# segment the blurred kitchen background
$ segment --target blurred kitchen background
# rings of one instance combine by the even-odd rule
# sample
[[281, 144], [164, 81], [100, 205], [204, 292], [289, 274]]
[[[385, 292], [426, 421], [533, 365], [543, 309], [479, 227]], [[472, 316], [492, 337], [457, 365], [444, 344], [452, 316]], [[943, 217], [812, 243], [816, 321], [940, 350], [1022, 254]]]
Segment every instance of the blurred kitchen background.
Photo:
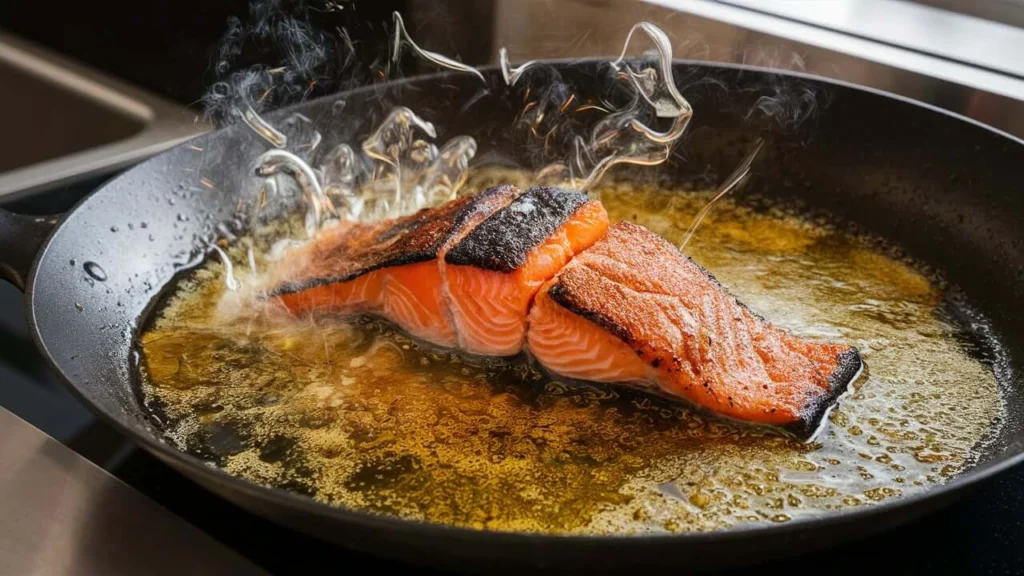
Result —
[[[677, 58], [751, 64], [825, 76], [894, 93], [958, 113], [1024, 138], [1024, 0], [404, 0], [308, 1], [309, 20], [329, 32], [343, 26], [360, 60], [386, 54], [393, 10], [403, 13], [409, 34], [422, 46], [477, 66], [496, 62], [499, 48], [506, 46], [513, 63], [534, 59], [617, 55], [631, 25], [648, 19], [669, 33]], [[152, 155], [214, 127], [203, 114], [203, 96], [217, 76], [217, 50], [231, 16], [245, 22], [252, 14], [249, 0], [152, 0], [137, 3], [0, 0], [0, 109], [4, 134], [0, 142], [0, 207], [36, 214], [61, 212], [111, 176]], [[167, 469], [130, 446], [94, 418], [64, 388], [35, 350], [25, 323], [21, 293], [0, 282], [0, 411], [9, 410], [80, 454], [172, 508], [195, 523], [201, 518], [183, 503], [203, 496]], [[420, 61], [406, 57], [403, 73], [429, 69]], [[205, 528], [230, 542], [231, 528], [207, 524]], [[309, 93], [314, 96], [338, 87], [327, 79]], [[204, 501], [216, 511], [228, 505]], [[272, 4], [261, 0], [257, 10]]]
[[[640, 20], [652, 21], [669, 33], [677, 58], [768, 66], [826, 76], [903, 95], [963, 114], [1018, 136], [1024, 136], [1024, 0], [473, 0], [306, 0], [306, 13], [313, 25], [329, 33], [344, 28], [364, 68], [386, 52], [392, 11], [404, 13], [408, 29], [420, 45], [477, 66], [496, 62], [499, 47], [507, 47], [512, 60], [617, 55], [629, 26]], [[69, 184], [84, 176], [101, 177], [209, 127], [202, 115], [202, 97], [217, 78], [218, 46], [232, 16], [245, 22], [275, 6], [290, 12], [299, 2], [288, 0], [228, 0], [198, 2], [155, 0], [126, 9], [114, 2], [5, 2], [0, 14], [0, 96], [10, 147], [0, 155], [0, 202]], [[231, 64], [252, 64], [267, 55], [267, 46], [246, 46], [246, 53]], [[310, 93], [313, 97], [341, 86], [324, 80]], [[403, 71], [417, 72], [424, 64], [406, 57]]]

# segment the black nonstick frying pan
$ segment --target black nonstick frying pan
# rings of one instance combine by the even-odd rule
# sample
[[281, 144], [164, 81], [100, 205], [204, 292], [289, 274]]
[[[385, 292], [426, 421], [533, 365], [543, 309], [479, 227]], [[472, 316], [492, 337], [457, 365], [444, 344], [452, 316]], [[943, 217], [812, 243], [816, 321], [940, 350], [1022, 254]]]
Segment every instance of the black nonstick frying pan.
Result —
[[[135, 442], [218, 495], [267, 518], [336, 543], [400, 559], [463, 568], [518, 570], [540, 566], [595, 571], [662, 566], [691, 569], [757, 561], [850, 540], [911, 520], [962, 495], [966, 489], [1024, 459], [1024, 274], [1024, 142], [973, 121], [887, 94], [815, 78], [749, 68], [677, 62], [675, 78], [696, 112], [678, 154], [663, 166], [634, 172], [639, 179], [655, 172], [682, 187], [707, 188], [732, 171], [758, 137], [766, 142], [747, 190], [792, 202], [887, 240], [940, 271], [953, 287], [991, 318], [993, 334], [1009, 354], [997, 363], [1011, 419], [983, 451], [976, 467], [946, 485], [877, 506], [785, 524], [706, 533], [648, 536], [569, 537], [487, 532], [408, 521], [323, 505], [303, 496], [256, 485], [230, 476], [171, 446], [140, 407], [134, 378], [133, 337], [153, 302], [178, 273], [203, 256], [203, 240], [235, 216], [255, 159], [268, 145], [243, 124], [207, 134], [145, 162], [114, 179], [80, 203], [59, 222], [0, 212], [0, 273], [25, 289], [30, 324], [38, 346], [82, 401]], [[514, 92], [496, 88], [481, 94], [479, 79], [465, 74], [439, 74], [388, 83], [343, 94], [345, 108], [335, 105], [338, 96], [310, 102], [268, 116], [272, 123], [300, 111], [324, 132], [323, 151], [341, 142], [357, 143], [395, 104], [405, 104], [438, 127], [440, 141], [456, 134], [474, 134], [481, 148], [476, 158], [497, 157], [529, 165], [532, 153], [509, 126], [523, 102]], [[567, 90], [598, 95], [608, 79], [591, 63], [551, 63]], [[484, 71], [491, 87], [502, 86], [498, 72]]]

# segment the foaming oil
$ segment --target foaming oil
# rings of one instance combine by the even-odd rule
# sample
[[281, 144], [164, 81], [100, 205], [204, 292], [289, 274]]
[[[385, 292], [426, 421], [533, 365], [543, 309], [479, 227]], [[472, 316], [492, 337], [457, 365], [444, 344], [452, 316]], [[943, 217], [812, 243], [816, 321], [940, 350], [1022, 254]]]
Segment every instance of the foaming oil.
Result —
[[[480, 359], [426, 346], [378, 319], [321, 315], [286, 320], [257, 310], [225, 320], [222, 314], [226, 294], [223, 263], [212, 260], [176, 284], [139, 339], [142, 395], [172, 443], [235, 475], [257, 483], [303, 493], [324, 503], [433, 522], [493, 530], [557, 533], [636, 533], [711, 530], [752, 523], [777, 523], [874, 504], [943, 483], [963, 471], [1004, 416], [997, 378], [983, 360], [987, 340], [967, 336], [949, 313], [941, 285], [911, 265], [854, 236], [779, 212], [753, 211], [723, 199], [705, 219], [685, 250], [751, 309], [802, 338], [850, 343], [860, 349], [867, 366], [812, 444], [771, 431], [716, 419], [676, 403], [622, 387], [568, 384], [551, 379], [521, 359]], [[610, 181], [595, 188], [613, 220], [632, 220], [678, 244], [709, 195]], [[465, 185], [469, 191], [516, 174], [478, 174]], [[240, 244], [227, 252], [244, 273], [247, 257]]]

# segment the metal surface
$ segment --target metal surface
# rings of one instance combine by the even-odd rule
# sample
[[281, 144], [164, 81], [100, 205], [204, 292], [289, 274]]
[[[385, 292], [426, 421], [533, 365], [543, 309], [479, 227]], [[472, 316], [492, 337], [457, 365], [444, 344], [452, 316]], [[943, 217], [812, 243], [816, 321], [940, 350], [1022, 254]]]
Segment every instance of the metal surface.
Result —
[[915, 3], [934, 7], [1018, 27], [1024, 27], [1024, 3], [1020, 0], [987, 0], [983, 1], [973, 0], [913, 0]]
[[[819, 549], [906, 523], [961, 496], [966, 490], [1024, 460], [1024, 384], [1018, 376], [1024, 369], [1024, 264], [1024, 198], [1019, 193], [1019, 166], [1024, 164], [1024, 142], [962, 118], [892, 96], [804, 76], [784, 75], [743, 67], [680, 64], [673, 71], [697, 112], [689, 129], [685, 158], [675, 157], [658, 171], [679, 187], [704, 188], [732, 170], [756, 137], [767, 141], [747, 191], [831, 213], [838, 224], [847, 221], [900, 246], [907, 254], [938, 269], [993, 321], [992, 331], [1010, 353], [1002, 370], [1010, 419], [982, 453], [977, 467], [948, 484], [883, 504], [809, 520], [707, 533], [651, 536], [564, 537], [481, 531], [421, 523], [325, 505], [307, 497], [242, 481], [166, 444], [157, 425], [140, 406], [133, 384], [132, 350], [136, 327], [156, 296], [196, 254], [197, 242], [235, 214], [240, 201], [256, 199], [259, 183], [245, 179], [251, 161], [268, 145], [242, 125], [201, 137], [127, 171], [83, 202], [59, 225], [38, 258], [28, 282], [30, 321], [39, 347], [79, 397], [123, 433], [201, 485], [259, 515], [342, 545], [408, 560], [463, 567], [520, 569], [544, 567], [603, 569], [633, 567], [709, 567], [764, 560]], [[466, 75], [439, 75], [380, 85], [344, 94], [348, 122], [334, 122], [334, 99], [312, 101], [268, 117], [277, 123], [298, 110], [319, 126], [330, 126], [319, 147], [326, 152], [341, 142], [358, 142], [394, 105], [410, 105], [439, 127], [441, 139], [456, 133], [473, 134], [481, 144], [480, 157], [499, 155], [511, 161], [536, 161], [535, 150], [518, 139], [525, 133], [508, 129], [521, 106], [522, 95], [498, 90], [480, 96], [479, 79]], [[594, 62], [556, 65], [565, 89], [608, 98]], [[792, 104], [783, 96], [811, 91], [821, 102], [802, 122], [757, 107], [763, 97], [775, 98], [783, 109]], [[83, 272], [86, 261], [103, 266], [103, 282]], [[500, 84], [493, 68], [485, 73], [494, 87]]]
[[[566, 0], [554, 3], [543, 0], [496, 0], [491, 61], [497, 61], [497, 50], [505, 45], [513, 62], [541, 59], [617, 56], [631, 25], [645, 19], [663, 28], [672, 40], [675, 58], [752, 65], [813, 74], [899, 94], [976, 120], [1024, 138], [1024, 79], [940, 56], [754, 10], [712, 0], [647, 0], [640, 2], [613, 0]], [[1020, 53], [1006, 52], [994, 66], [1020, 66]], [[765, 2], [755, 3], [762, 8], [784, 6], [793, 11], [810, 2]], [[850, 20], [863, 28], [864, 20]]]
[[759, 0], [716, 0], [719, 2], [855, 36], [1024, 79], [1024, 29], [933, 7], [902, 0], [833, 0], [825, 2], [766, 2]]
[[70, 575], [101, 574], [109, 576], [143, 574], [177, 576], [183, 574], [251, 575], [262, 574], [262, 570], [59, 443], [0, 407], [0, 525], [0, 573], [15, 575]]
[[0, 85], [5, 141], [19, 143], [15, 149], [5, 149], [5, 156], [0, 162], [0, 203], [75, 182], [84, 177], [116, 171], [162, 151], [210, 128], [180, 106], [132, 87], [0, 31]]

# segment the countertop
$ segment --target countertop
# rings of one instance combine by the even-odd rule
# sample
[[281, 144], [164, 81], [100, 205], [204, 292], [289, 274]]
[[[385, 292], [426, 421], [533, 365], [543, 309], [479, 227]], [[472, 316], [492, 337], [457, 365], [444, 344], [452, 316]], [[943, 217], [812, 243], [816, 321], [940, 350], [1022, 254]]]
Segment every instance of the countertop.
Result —
[[0, 574], [37, 575], [101, 574], [105, 575], [258, 574], [263, 572], [256, 565], [170, 512], [136, 490], [5, 409], [0, 407], [0, 520]]

